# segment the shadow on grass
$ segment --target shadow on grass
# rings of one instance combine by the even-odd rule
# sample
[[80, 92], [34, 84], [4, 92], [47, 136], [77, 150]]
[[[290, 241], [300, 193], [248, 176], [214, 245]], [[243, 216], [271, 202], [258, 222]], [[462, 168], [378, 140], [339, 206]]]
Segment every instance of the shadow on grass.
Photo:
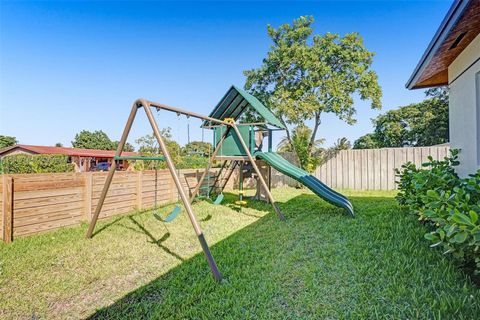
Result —
[[[422, 228], [415, 219], [399, 212], [392, 197], [351, 197], [358, 216], [352, 220], [343, 210], [327, 204], [314, 195], [302, 194], [278, 204], [287, 217], [286, 223], [278, 220], [269, 204], [249, 200], [249, 207], [270, 212], [258, 220], [215, 244], [211, 250], [224, 277], [222, 283], [216, 283], [201, 252], [147, 284], [132, 291], [111, 305], [97, 311], [88, 319], [163, 319], [262, 318], [269, 319], [302, 318], [368, 318], [375, 314], [389, 315], [393, 318], [414, 318], [421, 314], [428, 318], [438, 315], [468, 318], [480, 309], [470, 302], [465, 302], [465, 296], [470, 295], [475, 300], [480, 295], [450, 263], [423, 243]], [[223, 205], [228, 206], [236, 197], [228, 193]], [[413, 270], [404, 265], [415, 266]]]
[[171, 237], [170, 232], [167, 231], [160, 239], [157, 239], [141, 224], [132, 216], [128, 216], [128, 218], [138, 229], [138, 230], [127, 226], [126, 228], [132, 230], [132, 231], [142, 233], [146, 235], [150, 240], [149, 242], [156, 245], [168, 254], [172, 256], [181, 261], [185, 261], [186, 260], [176, 253], [172, 251], [167, 247], [162, 244], [165, 241], [169, 238]]
[[[249, 200], [248, 207], [270, 212], [258, 220], [210, 247], [225, 280], [220, 284], [214, 282], [202, 251], [146, 285], [131, 292], [111, 305], [95, 312], [89, 319], [169, 318], [201, 318], [224, 317], [230, 314], [231, 308], [240, 313], [246, 305], [255, 310], [255, 303], [267, 304], [265, 311], [268, 316], [269, 299], [275, 308], [276, 292], [268, 290], [271, 297], [265, 296], [265, 287], [274, 288], [282, 285], [283, 280], [269, 270], [272, 264], [281, 267], [281, 262], [276, 262], [276, 257], [289, 254], [292, 249], [289, 244], [281, 243], [286, 233], [293, 237], [299, 234], [295, 231], [297, 218], [315, 215], [314, 220], [323, 220], [333, 217], [348, 224], [351, 220], [346, 216], [342, 217], [343, 210], [328, 205], [313, 195], [302, 194], [284, 203], [277, 203], [290, 219], [289, 225], [279, 221], [270, 204]], [[235, 194], [225, 194], [225, 201], [221, 204], [228, 207], [237, 199]], [[189, 314], [189, 308], [197, 308], [202, 304], [206, 314]], [[153, 240], [151, 234], [131, 217], [132, 222]], [[297, 246], [302, 246], [302, 242], [293, 242]], [[300, 229], [304, 226], [305, 222], [300, 222]], [[299, 211], [297, 207], [306, 208]], [[292, 266], [286, 265], [285, 270]]]
[[104, 230], [119, 222], [120, 221], [125, 218], [125, 216], [121, 216], [116, 218], [112, 221], [104, 224], [103, 223], [101, 227], [97, 228], [93, 234], [92, 233], [93, 238], [95, 236]]

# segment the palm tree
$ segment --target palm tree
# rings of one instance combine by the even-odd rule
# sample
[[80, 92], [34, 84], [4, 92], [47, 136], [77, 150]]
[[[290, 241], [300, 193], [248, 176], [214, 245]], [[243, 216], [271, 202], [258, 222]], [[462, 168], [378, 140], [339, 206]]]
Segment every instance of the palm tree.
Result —
[[284, 137], [277, 146], [277, 152], [294, 152], [298, 157], [302, 168], [308, 171], [313, 171], [316, 167], [320, 160], [321, 155], [324, 153], [325, 149], [321, 147], [325, 142], [325, 139], [319, 139], [315, 140], [310, 151], [309, 146], [310, 138], [312, 134], [312, 129], [302, 123], [301, 125], [299, 125], [292, 131], [291, 142], [289, 141], [287, 137]]
[[351, 149], [351, 144], [349, 140], [345, 137], [344, 137], [337, 139], [337, 140], [332, 148], [334, 150], [337, 152], [341, 151], [342, 150], [346, 150]]
[[349, 140], [345, 137], [344, 137], [337, 139], [337, 140], [332, 147], [328, 148], [323, 154], [321, 162], [322, 164], [329, 160], [330, 159], [336, 156], [340, 151], [345, 150], [351, 149], [351, 144]]

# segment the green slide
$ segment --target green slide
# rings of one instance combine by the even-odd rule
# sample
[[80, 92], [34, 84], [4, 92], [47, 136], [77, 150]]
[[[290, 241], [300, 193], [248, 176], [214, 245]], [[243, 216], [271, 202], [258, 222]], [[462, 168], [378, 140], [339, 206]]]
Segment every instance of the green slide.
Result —
[[330, 188], [309, 173], [295, 166], [275, 152], [256, 152], [255, 156], [266, 161], [272, 167], [286, 175], [298, 181], [309, 188], [311, 190], [317, 195], [326, 201], [336, 206], [346, 209], [351, 216], [354, 216], [354, 212], [353, 207], [349, 200], [346, 197]]

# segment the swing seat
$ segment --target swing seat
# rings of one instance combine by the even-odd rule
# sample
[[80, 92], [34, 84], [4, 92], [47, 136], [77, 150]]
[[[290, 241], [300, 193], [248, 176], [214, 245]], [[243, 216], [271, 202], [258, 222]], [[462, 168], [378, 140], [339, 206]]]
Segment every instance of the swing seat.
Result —
[[222, 202], [224, 198], [224, 196], [222, 192], [221, 194], [219, 194], [213, 203], [215, 205], [220, 205]]
[[153, 214], [156, 219], [160, 221], [165, 222], [167, 223], [172, 221], [180, 214], [182, 210], [180, 206], [177, 205], [172, 211], [172, 212], [168, 214], [165, 218], [162, 218], [155, 210]]

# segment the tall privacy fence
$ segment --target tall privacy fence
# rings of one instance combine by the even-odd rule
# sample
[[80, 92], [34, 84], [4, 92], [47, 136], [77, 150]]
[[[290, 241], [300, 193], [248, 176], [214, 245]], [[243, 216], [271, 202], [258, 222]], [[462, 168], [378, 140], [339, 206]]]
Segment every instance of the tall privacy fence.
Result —
[[[10, 242], [14, 237], [33, 234], [66, 226], [77, 225], [82, 221], [89, 222], [96, 207], [107, 173], [99, 172], [82, 173], [14, 174], [2, 175], [0, 186], [0, 236], [6, 242]], [[342, 151], [316, 170], [315, 175], [325, 183], [333, 188], [386, 190], [395, 188], [395, 175], [394, 170], [409, 160], [419, 165], [431, 155], [436, 159], [441, 159], [448, 154], [448, 146], [418, 148], [397, 148]], [[100, 219], [116, 215], [129, 213], [136, 209], [147, 209], [153, 207], [156, 193], [158, 204], [173, 202], [178, 200], [178, 194], [172, 178], [167, 169], [158, 171], [128, 172], [123, 171], [116, 172], [100, 215]], [[180, 170], [180, 177], [185, 190], [188, 194], [196, 187], [203, 170]], [[271, 187], [298, 186], [298, 182], [272, 169]], [[238, 171], [232, 175], [225, 189], [230, 189], [238, 184]], [[204, 185], [213, 184], [219, 169], [211, 169], [210, 179], [205, 179]], [[282, 154], [289, 162], [297, 163], [294, 154]], [[246, 188], [254, 187], [256, 182], [250, 177], [244, 184]]]
[[396, 184], [395, 169], [409, 161], [419, 166], [428, 160], [427, 158], [430, 154], [435, 160], [441, 160], [449, 154], [449, 145], [438, 145], [440, 146], [424, 147], [394, 148], [351, 150], [342, 150], [338, 154], [316, 169], [315, 176], [332, 188], [362, 190], [393, 190], [397, 188]]

